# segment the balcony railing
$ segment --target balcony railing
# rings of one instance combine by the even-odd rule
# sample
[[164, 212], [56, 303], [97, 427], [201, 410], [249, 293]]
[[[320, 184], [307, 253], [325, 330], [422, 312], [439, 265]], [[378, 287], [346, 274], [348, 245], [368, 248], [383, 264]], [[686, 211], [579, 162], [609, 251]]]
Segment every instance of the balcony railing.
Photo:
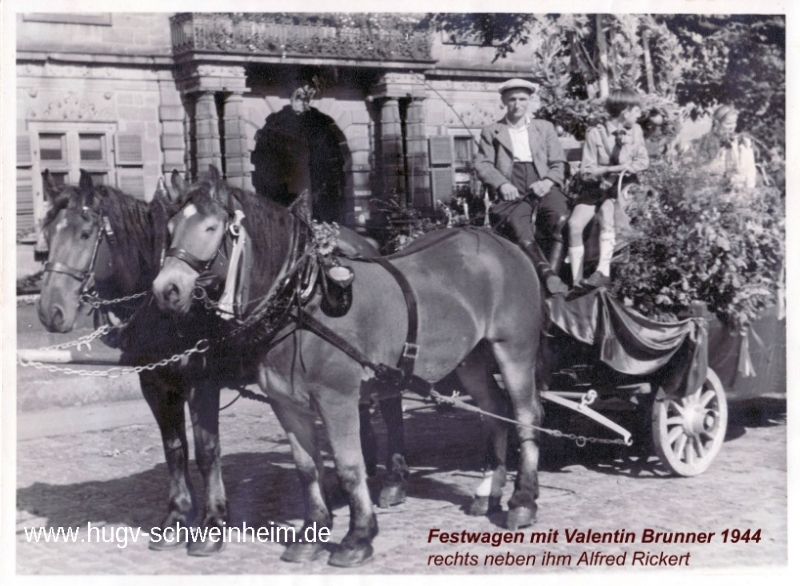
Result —
[[292, 57], [306, 57], [374, 61], [431, 61], [430, 34], [412, 30], [408, 27], [387, 28], [334, 26], [326, 26], [322, 24], [288, 24], [280, 22], [270, 22], [270, 15], [259, 13], [244, 14], [218, 13], [181, 13], [171, 18], [173, 51], [177, 55], [192, 51]]

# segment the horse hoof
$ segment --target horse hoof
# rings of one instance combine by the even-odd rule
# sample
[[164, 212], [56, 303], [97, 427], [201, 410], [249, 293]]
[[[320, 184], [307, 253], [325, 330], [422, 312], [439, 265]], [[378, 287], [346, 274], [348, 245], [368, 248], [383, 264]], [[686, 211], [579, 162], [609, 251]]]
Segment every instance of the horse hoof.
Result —
[[405, 487], [401, 485], [390, 485], [382, 488], [379, 499], [379, 508], [387, 508], [405, 502], [406, 498]]
[[168, 550], [186, 547], [188, 542], [183, 539], [174, 539], [170, 541], [166, 540], [162, 530], [161, 539], [157, 540], [150, 539], [148, 546], [149, 550], [160, 551]]
[[184, 520], [180, 520], [170, 523], [166, 522], [161, 526], [158, 540], [153, 540], [153, 534], [151, 534], [148, 546], [149, 550], [160, 551], [181, 548], [185, 548], [189, 542], [185, 537], [187, 532], [185, 531], [176, 531], [176, 527], [179, 525], [182, 527], [190, 527], [191, 523]]
[[513, 531], [532, 525], [535, 521], [535, 511], [527, 507], [518, 507], [509, 510], [507, 517], [506, 524], [506, 529]]
[[324, 547], [318, 543], [292, 543], [285, 550], [280, 559], [285, 562], [300, 563], [312, 561], [317, 559], [323, 555], [326, 551]]
[[474, 497], [470, 505], [468, 513], [472, 516], [482, 516], [502, 511], [502, 507], [500, 503], [501, 497], [497, 496], [492, 496], [488, 497], [484, 496]]
[[371, 544], [367, 544], [353, 548], [341, 548], [334, 552], [329, 559], [328, 563], [333, 566], [340, 567], [355, 567], [363, 564], [370, 560], [373, 554], [373, 548]]
[[225, 548], [225, 543], [221, 536], [215, 541], [211, 540], [207, 534], [206, 539], [189, 542], [188, 555], [198, 557], [208, 557], [219, 553]]

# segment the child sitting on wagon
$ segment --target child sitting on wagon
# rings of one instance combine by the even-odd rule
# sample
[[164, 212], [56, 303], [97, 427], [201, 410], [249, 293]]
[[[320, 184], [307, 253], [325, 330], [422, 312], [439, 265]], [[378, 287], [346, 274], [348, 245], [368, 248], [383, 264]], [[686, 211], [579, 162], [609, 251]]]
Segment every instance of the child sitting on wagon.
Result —
[[[582, 153], [580, 172], [582, 187], [569, 220], [569, 247], [568, 251], [574, 286], [593, 288], [609, 285], [610, 281], [610, 265], [615, 245], [614, 202], [618, 195], [617, 190], [620, 174], [623, 174], [622, 186], [636, 181], [636, 174], [650, 166], [642, 129], [636, 122], [641, 114], [640, 99], [633, 90], [622, 89], [611, 92], [605, 104], [609, 117], [607, 121], [590, 129], [587, 133]], [[589, 278], [583, 280], [583, 260], [584, 256], [583, 231], [594, 216], [599, 207], [601, 215], [601, 227], [599, 247], [599, 261], [597, 269]]]

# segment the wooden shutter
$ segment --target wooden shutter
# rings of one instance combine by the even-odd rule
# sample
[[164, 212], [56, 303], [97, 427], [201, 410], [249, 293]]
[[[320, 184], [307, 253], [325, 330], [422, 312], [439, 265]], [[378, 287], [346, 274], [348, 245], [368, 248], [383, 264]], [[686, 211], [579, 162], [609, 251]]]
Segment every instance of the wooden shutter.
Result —
[[31, 168], [17, 168], [16, 195], [16, 209], [17, 231], [18, 236], [23, 235], [22, 241], [35, 240], [35, 235], [32, 234], [35, 223], [34, 212], [33, 187], [33, 177]]
[[451, 167], [431, 169], [431, 187], [434, 200], [442, 201], [448, 203], [453, 196], [453, 190], [454, 186], [453, 177], [453, 171]]
[[17, 162], [17, 166], [28, 166], [32, 165], [32, 159], [30, 138], [28, 134], [19, 134], [17, 137], [17, 153], [16, 158]]
[[116, 165], [144, 165], [142, 141], [141, 136], [136, 134], [118, 134], [116, 137]]
[[445, 165], [451, 165], [453, 162], [453, 156], [451, 144], [451, 140], [449, 136], [435, 136], [429, 138], [430, 164], [432, 166]]
[[118, 170], [117, 178], [119, 189], [125, 193], [140, 199], [146, 200], [144, 188], [144, 178], [142, 169], [122, 169]]

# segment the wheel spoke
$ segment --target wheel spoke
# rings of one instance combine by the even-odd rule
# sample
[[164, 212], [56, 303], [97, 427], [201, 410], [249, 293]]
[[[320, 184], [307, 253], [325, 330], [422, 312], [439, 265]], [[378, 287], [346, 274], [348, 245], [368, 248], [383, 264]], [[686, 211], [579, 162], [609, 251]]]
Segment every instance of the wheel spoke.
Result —
[[709, 390], [704, 393], [700, 399], [699, 403], [701, 407], [706, 407], [711, 400], [716, 396], [716, 392], [712, 390]]
[[684, 418], [680, 416], [673, 416], [675, 417], [670, 417], [666, 419], [666, 424], [668, 428], [671, 426], [678, 425], [682, 425], [684, 421]]
[[686, 463], [690, 466], [694, 465], [695, 461], [695, 452], [693, 444], [693, 441], [687, 441], [685, 446], [684, 453]]
[[673, 444], [680, 435], [683, 434], [683, 427], [679, 425], [670, 430], [668, 433], [667, 439], [670, 445]]
[[704, 458], [707, 452], [707, 450], [704, 445], [700, 437], [694, 437], [693, 440], [697, 454], [700, 459]]
[[677, 439], [677, 443], [674, 445], [673, 449], [674, 453], [680, 457], [683, 452], [687, 442], [687, 438], [685, 434], [681, 434]]
[[681, 417], [685, 416], [685, 407], [682, 403], [677, 400], [670, 400], [669, 404], [670, 408], [673, 408]]

